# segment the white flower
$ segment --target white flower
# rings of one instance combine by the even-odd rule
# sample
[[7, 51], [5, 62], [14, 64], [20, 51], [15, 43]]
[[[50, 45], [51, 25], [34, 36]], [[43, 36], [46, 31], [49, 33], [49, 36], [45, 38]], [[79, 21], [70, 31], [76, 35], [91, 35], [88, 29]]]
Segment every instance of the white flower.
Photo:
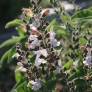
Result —
[[18, 67], [16, 70], [16, 71], [25, 72], [23, 73], [27, 72], [27, 69], [22, 66], [24, 65], [20, 62], [17, 63]]
[[39, 57], [42, 55], [45, 57], [49, 56], [48, 55], [47, 50], [45, 49], [41, 49], [43, 50], [34, 51], [34, 54], [36, 54], [35, 65], [35, 66], [39, 67], [41, 64], [45, 64], [47, 61], [44, 59]]
[[43, 16], [45, 14], [47, 16], [49, 16], [55, 14], [56, 13], [55, 9], [56, 10], [55, 8], [45, 8], [47, 9], [43, 9], [41, 12], [41, 16]]
[[51, 45], [52, 47], [56, 47], [57, 45], [57, 41], [58, 40], [54, 39], [49, 40], [51, 41]]
[[74, 10], [75, 8], [73, 4], [67, 2], [67, 1], [63, 1], [62, 0], [61, 5], [66, 11]]
[[22, 66], [24, 65], [20, 62], [18, 62], [17, 65], [21, 67]]
[[62, 64], [60, 58], [58, 61], [58, 66], [61, 67], [62, 67]]
[[54, 32], [49, 32], [50, 38], [50, 42], [52, 47], [55, 47], [60, 46], [60, 42], [58, 42], [56, 38], [55, 39], [56, 33]]
[[91, 55], [87, 55], [85, 59], [86, 60], [82, 62], [87, 66], [92, 66], [92, 56]]
[[50, 39], [55, 39], [56, 33], [52, 31], [48, 33], [50, 34]]
[[28, 39], [28, 40], [33, 42], [29, 43], [28, 48], [31, 49], [35, 49], [35, 47], [40, 46], [40, 42], [37, 37], [36, 35], [30, 35]]
[[59, 40], [57, 43], [57, 46], [61, 46], [59, 45], [61, 44]]
[[46, 58], [48, 55], [47, 50], [45, 49], [41, 49], [43, 50], [40, 50], [41, 55], [45, 56]]
[[36, 35], [30, 35], [28, 39], [30, 41], [38, 40], [37, 39], [38, 36]]
[[40, 57], [42, 55], [45, 57], [49, 56], [48, 55], [47, 50], [45, 49], [41, 49], [43, 50], [34, 51], [34, 55], [35, 54]]
[[31, 80], [30, 82], [29, 80], [28, 86], [32, 85], [32, 90], [36, 91], [40, 89], [42, 87], [41, 82], [40, 80], [36, 79], [35, 81]]
[[43, 59], [37, 58], [36, 58], [35, 62], [35, 66], [38, 67], [42, 64], [45, 64], [47, 61]]

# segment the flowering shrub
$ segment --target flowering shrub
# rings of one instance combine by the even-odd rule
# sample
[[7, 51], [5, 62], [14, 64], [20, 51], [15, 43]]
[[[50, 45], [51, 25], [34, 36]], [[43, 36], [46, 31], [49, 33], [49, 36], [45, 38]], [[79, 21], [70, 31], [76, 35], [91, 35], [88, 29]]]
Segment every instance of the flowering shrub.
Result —
[[[91, 92], [92, 90], [92, 35], [91, 28], [92, 30], [91, 23], [91, 19], [92, 18], [87, 15], [84, 16], [80, 15], [84, 12], [89, 12], [89, 16], [90, 15], [92, 8], [89, 8], [89, 10], [81, 10], [73, 15], [71, 17], [64, 9], [64, 7], [61, 7], [60, 2], [55, 1], [51, 0], [53, 8], [50, 8], [42, 9], [39, 4], [40, 4], [40, 0], [31, 0], [32, 5], [30, 9], [23, 8], [23, 12], [19, 19], [14, 20], [6, 25], [6, 28], [11, 27], [15, 27], [19, 34], [19, 36], [15, 37], [11, 38], [13, 39], [8, 40], [9, 45], [11, 48], [1, 60], [4, 61], [5, 58], [9, 60], [10, 60], [11, 57], [7, 56], [10, 52], [12, 55], [12, 59], [16, 61], [17, 65], [15, 71], [15, 76], [17, 84], [14, 87], [11, 92], [63, 92]], [[6, 41], [6, 43], [1, 44], [0, 48], [5, 47], [3, 46], [8, 46]], [[14, 45], [12, 44], [16, 44], [16, 46]], [[56, 16], [53, 18], [51, 17]]]

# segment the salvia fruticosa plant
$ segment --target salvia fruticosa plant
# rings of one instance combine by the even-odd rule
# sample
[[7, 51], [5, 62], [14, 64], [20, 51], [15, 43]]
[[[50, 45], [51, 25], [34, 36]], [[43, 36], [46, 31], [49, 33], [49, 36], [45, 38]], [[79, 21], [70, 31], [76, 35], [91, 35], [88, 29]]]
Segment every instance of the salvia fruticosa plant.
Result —
[[14, 36], [10, 39], [2, 44], [1, 44], [0, 48], [11, 48], [2, 56], [0, 64], [4, 64], [2, 63], [6, 61], [9, 62], [12, 58], [12, 62], [17, 62], [17, 65], [15, 70], [15, 74], [16, 84], [11, 91], [12, 92], [92, 92], [92, 25], [92, 8], [85, 9], [83, 10], [79, 10], [79, 8], [74, 8], [76, 9], [72, 11], [74, 12], [72, 15], [66, 11], [64, 9], [62, 5], [59, 0], [51, 0], [50, 8], [47, 8], [43, 9], [40, 4], [41, 0], [31, 0], [31, 7], [29, 8], [24, 8], [23, 7], [21, 16], [19, 18], [7, 23], [6, 28], [13, 27], [17, 30], [19, 34], [18, 36]]

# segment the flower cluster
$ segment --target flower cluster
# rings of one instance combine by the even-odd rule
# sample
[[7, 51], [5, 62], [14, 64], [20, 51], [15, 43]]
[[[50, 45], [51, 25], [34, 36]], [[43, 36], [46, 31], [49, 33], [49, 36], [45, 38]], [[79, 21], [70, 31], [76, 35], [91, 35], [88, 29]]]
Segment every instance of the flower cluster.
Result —
[[[20, 65], [19, 70], [21, 70], [23, 72], [28, 72], [32, 73], [32, 76], [30, 76], [32, 79], [33, 74], [37, 73], [36, 74], [35, 76], [34, 74], [34, 80], [36, 76], [36, 78], [40, 78], [42, 77], [38, 75], [42, 72], [43, 72], [44, 77], [47, 78], [47, 76], [50, 76], [51, 72], [53, 72], [60, 73], [61, 65], [59, 61], [59, 56], [54, 49], [56, 47], [60, 45], [60, 42], [57, 41], [55, 37], [55, 32], [49, 32], [45, 35], [44, 33], [42, 37], [42, 33], [39, 33], [39, 31], [33, 31], [32, 29], [31, 33], [28, 38], [28, 50], [29, 52], [27, 53], [33, 53], [35, 56], [34, 64], [32, 66], [33, 70], [31, 69], [32, 70], [28, 69], [31, 68], [31, 67], [27, 65], [28, 63], [27, 59], [26, 61], [26, 55], [27, 57], [26, 53], [19, 48], [18, 47], [17, 45], [17, 51], [19, 55], [18, 56], [18, 60], [21, 62], [18, 62], [19, 67]], [[26, 64], [28, 67], [25, 67]], [[44, 37], [46, 38], [43, 38]], [[49, 42], [46, 42], [47, 41]]]
[[[38, 33], [39, 35], [39, 31], [31, 31], [31, 33], [28, 38], [28, 42], [27, 47], [28, 45], [27, 51], [23, 51], [21, 48], [20, 46], [19, 48], [19, 44], [16, 46], [17, 54], [16, 53], [18, 62], [17, 65], [20, 67], [16, 70], [18, 70], [22, 72], [26, 73], [29, 80], [28, 86], [30, 84], [32, 85], [32, 89], [36, 90], [37, 89], [41, 88], [41, 84], [39, 86], [39, 83], [41, 83], [41, 78], [42, 79], [46, 79], [50, 77], [52, 73], [57, 74], [59, 74], [61, 71], [61, 62], [59, 58], [59, 54], [55, 51], [55, 48], [58, 46], [60, 46], [60, 42], [57, 41], [55, 37], [55, 32], [49, 32], [45, 35], [44, 33], [42, 37], [42, 33], [41, 32], [39, 36]], [[30, 59], [28, 62], [28, 57], [30, 54], [31, 52], [35, 58], [34, 62], [32, 63]], [[46, 37], [44, 38], [43, 38], [44, 36]], [[46, 42], [47, 41], [49, 42]]]
[[[31, 86], [34, 91], [35, 91], [39, 90], [42, 86], [43, 85], [43, 81], [49, 79], [54, 73], [54, 76], [61, 73], [62, 66], [60, 58], [59, 59], [60, 52], [55, 49], [61, 45], [61, 44], [59, 40], [58, 41], [56, 37], [56, 33], [55, 33], [53, 29], [53, 31], [49, 31], [49, 33], [46, 29], [45, 31], [40, 30], [40, 28], [45, 29], [41, 27], [45, 26], [43, 27], [46, 27], [47, 26], [47, 21], [45, 19], [45, 23], [44, 22], [43, 24], [44, 20], [45, 16], [48, 16], [49, 9], [48, 9], [44, 11], [42, 11], [40, 16], [36, 15], [34, 15], [33, 20], [32, 19], [31, 23], [27, 24], [27, 30], [25, 31], [28, 37], [28, 39], [26, 43], [25, 42], [25, 46], [22, 46], [22, 44], [18, 44], [16, 45], [16, 49], [17, 53], [12, 57], [16, 57], [17, 61], [18, 61], [17, 64], [18, 66], [17, 71], [23, 72], [29, 81], [28, 83], [28, 87]], [[43, 25], [45, 24], [46, 24], [46, 25]]]
[[[62, 22], [60, 22], [56, 23], [61, 25], [57, 26], [56, 25], [52, 28], [49, 30], [47, 30], [49, 26], [50, 21], [48, 21], [48, 18], [55, 14], [60, 14], [55, 8], [51, 8], [41, 9], [41, 7], [37, 6], [40, 0], [31, 0], [33, 7], [32, 5], [32, 9], [28, 9], [24, 8], [23, 11], [23, 16], [21, 16], [23, 21], [23, 25], [20, 26], [24, 29], [24, 32], [27, 38], [26, 41], [20, 44], [18, 43], [16, 46], [16, 54], [12, 56], [14, 57], [12, 58], [16, 57], [17, 63], [17, 68], [16, 70], [23, 73], [27, 79], [28, 83], [27, 87], [31, 87], [32, 90], [37, 91], [41, 89], [47, 82], [47, 80], [54, 80], [56, 85], [56, 89], [55, 87], [56, 92], [60, 92], [65, 89], [64, 88], [65, 86], [70, 87], [68, 91], [66, 92], [71, 92], [71, 90], [75, 90], [78, 88], [74, 85], [78, 85], [75, 83], [78, 77], [79, 77], [79, 80], [81, 80], [80, 78], [82, 77], [84, 81], [84, 77], [81, 76], [81, 72], [85, 73], [83, 76], [87, 76], [85, 75], [87, 74], [84, 69], [86, 65], [89, 69], [89, 67], [92, 67], [92, 47], [91, 45], [83, 46], [80, 44], [84, 42], [81, 41], [81, 39], [85, 39], [88, 41], [87, 42], [85, 42], [86, 45], [89, 40], [89, 39], [90, 38], [85, 38], [84, 33], [82, 35], [81, 31], [81, 27], [79, 26], [75, 27], [77, 28], [71, 27], [73, 26], [68, 23], [64, 24], [63, 22], [62, 19], [60, 19]], [[59, 79], [63, 80], [63, 82], [60, 81], [56, 82]], [[25, 17], [27, 20], [27, 16], [29, 20], [27, 21], [25, 21]], [[78, 73], [78, 71], [80, 71], [80, 76]], [[61, 35], [60, 37], [56, 35]], [[57, 30], [60, 28], [60, 31]], [[73, 77], [74, 75], [75, 77], [75, 78]], [[54, 28], [57, 27], [56, 29]], [[82, 51], [83, 48], [83, 53]], [[81, 50], [80, 48], [81, 46]], [[73, 72], [73, 76], [72, 74]]]

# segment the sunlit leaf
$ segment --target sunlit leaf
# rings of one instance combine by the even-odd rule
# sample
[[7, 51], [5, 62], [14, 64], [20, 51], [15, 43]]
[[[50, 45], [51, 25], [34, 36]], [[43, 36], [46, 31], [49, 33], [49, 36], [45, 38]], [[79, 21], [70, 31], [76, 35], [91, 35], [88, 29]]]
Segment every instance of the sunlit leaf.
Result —
[[16, 69], [15, 71], [15, 79], [17, 83], [18, 83], [24, 79], [24, 75], [18, 71]]
[[71, 68], [73, 64], [73, 63], [72, 59], [71, 61], [68, 61], [68, 62], [64, 64], [64, 68], [67, 70]]
[[24, 23], [23, 22], [23, 21], [19, 19], [16, 19], [12, 21], [7, 23], [5, 27], [6, 28], [11, 28], [16, 27]]
[[86, 45], [87, 41], [85, 38], [81, 38], [79, 39], [79, 43], [82, 47], [82, 45]]
[[21, 35], [21, 37], [25, 36], [26, 30], [24, 27], [20, 26], [16, 28], [17, 31], [20, 37]]

